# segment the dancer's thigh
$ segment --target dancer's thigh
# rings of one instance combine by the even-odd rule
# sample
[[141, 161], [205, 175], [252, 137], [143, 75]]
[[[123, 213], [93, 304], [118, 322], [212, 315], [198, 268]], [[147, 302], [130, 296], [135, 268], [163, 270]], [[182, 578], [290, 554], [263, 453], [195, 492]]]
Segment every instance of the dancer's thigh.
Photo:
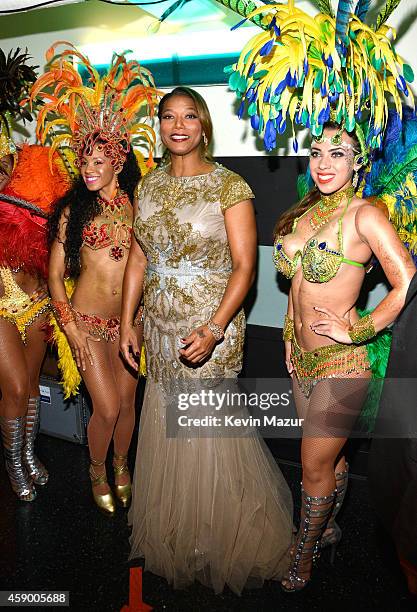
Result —
[[[5, 416], [11, 417], [22, 416], [24, 413], [23, 408], [26, 407], [26, 401], [29, 395], [29, 374], [25, 357], [24, 346], [19, 332], [14, 324], [0, 317], [0, 387], [2, 395], [1, 408], [1, 413]], [[8, 413], [8, 405], [13, 412], [13, 414]], [[16, 411], [20, 414], [14, 414]]]
[[86, 370], [80, 372], [93, 404], [93, 411], [98, 411], [105, 418], [107, 417], [111, 419], [118, 415], [119, 407], [119, 403], [118, 382], [114, 372], [112, 356], [113, 344], [102, 339], [98, 342], [92, 341], [89, 342], [90, 352], [92, 357], [93, 365], [86, 361]]
[[[118, 341], [111, 343], [110, 351], [113, 369], [115, 377], [118, 382], [118, 389], [120, 400], [120, 404], [122, 408], [131, 406], [134, 402], [138, 378], [138, 373], [128, 366], [122, 356], [119, 350], [119, 345]], [[142, 340], [143, 329], [141, 325], [135, 328], [137, 334], [139, 346], [141, 346]]]
[[362, 409], [367, 394], [369, 382], [371, 376], [371, 372], [361, 372], [338, 377], [328, 378], [318, 381], [310, 396], [304, 423], [304, 437], [333, 437], [348, 438]]
[[30, 382], [30, 392], [31, 396], [37, 396], [39, 393], [39, 380], [40, 372], [46, 349], [46, 345], [44, 332], [42, 328], [46, 321], [47, 316], [45, 313], [44, 315], [37, 317], [31, 325], [26, 329], [27, 342], [24, 351]]

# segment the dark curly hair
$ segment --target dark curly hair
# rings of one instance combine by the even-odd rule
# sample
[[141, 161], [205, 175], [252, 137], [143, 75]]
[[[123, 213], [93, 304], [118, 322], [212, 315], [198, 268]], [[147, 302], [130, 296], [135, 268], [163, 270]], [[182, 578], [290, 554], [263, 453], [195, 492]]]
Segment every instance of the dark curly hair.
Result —
[[[81, 176], [75, 182], [72, 187], [55, 205], [48, 222], [48, 238], [50, 247], [58, 234], [59, 224], [63, 212], [67, 207], [69, 211], [69, 217], [66, 229], [66, 237], [64, 245], [66, 265], [70, 277], [75, 278], [79, 276], [81, 267], [80, 260], [80, 251], [82, 244], [82, 233], [85, 226], [101, 213], [101, 208], [97, 200], [97, 193], [88, 190]], [[141, 177], [139, 167], [134, 153], [131, 149], [127, 156], [121, 172], [118, 176], [118, 180], [120, 187], [128, 196], [131, 203], [133, 203], [134, 191]]]

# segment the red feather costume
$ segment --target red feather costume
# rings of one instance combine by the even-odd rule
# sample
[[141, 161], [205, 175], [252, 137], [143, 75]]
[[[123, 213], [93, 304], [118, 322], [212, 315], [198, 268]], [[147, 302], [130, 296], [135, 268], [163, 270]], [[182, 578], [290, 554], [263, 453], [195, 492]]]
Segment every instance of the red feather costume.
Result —
[[[4, 267], [15, 268], [19, 267], [24, 271], [32, 275], [47, 278], [48, 250], [47, 246], [46, 219], [16, 205], [1, 200], [0, 193], [0, 266]], [[25, 200], [35, 205], [46, 213], [50, 212], [54, 202], [63, 196], [70, 186], [70, 178], [58, 154], [54, 154], [51, 171], [49, 155], [50, 147], [24, 144], [18, 154], [18, 160], [10, 181], [3, 191], [4, 194]]]

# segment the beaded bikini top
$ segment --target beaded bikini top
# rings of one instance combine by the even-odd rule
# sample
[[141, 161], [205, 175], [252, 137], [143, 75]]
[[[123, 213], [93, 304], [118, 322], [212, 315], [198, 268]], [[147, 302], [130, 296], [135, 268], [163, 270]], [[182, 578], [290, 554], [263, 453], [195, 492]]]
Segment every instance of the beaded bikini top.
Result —
[[[305, 244], [303, 250], [297, 250], [292, 260], [286, 253], [283, 246], [283, 240], [284, 236], [278, 236], [275, 241], [274, 246], [273, 260], [277, 270], [287, 278], [292, 279], [297, 270], [299, 260], [301, 260], [303, 275], [307, 281], [315, 283], [326, 283], [333, 279], [336, 275], [342, 263], [364, 268], [364, 264], [345, 258], [343, 254], [343, 241], [342, 224], [343, 218], [352, 199], [350, 196], [338, 222], [338, 248], [335, 250], [328, 247], [326, 241], [320, 241], [315, 237], [310, 238]], [[302, 215], [294, 220], [291, 234], [295, 231], [298, 221], [312, 209], [310, 208]]]
[[126, 205], [130, 203], [128, 196], [124, 192], [120, 192], [115, 198], [110, 201], [106, 201], [99, 197], [98, 200], [102, 207], [102, 214], [104, 217], [104, 221], [98, 222], [93, 221], [84, 227], [82, 235], [82, 246], [86, 246], [94, 250], [105, 248], [110, 246], [109, 253], [110, 258], [116, 261], [120, 261], [124, 256], [124, 252], [130, 248], [131, 240], [131, 223], [129, 218], [126, 214]]

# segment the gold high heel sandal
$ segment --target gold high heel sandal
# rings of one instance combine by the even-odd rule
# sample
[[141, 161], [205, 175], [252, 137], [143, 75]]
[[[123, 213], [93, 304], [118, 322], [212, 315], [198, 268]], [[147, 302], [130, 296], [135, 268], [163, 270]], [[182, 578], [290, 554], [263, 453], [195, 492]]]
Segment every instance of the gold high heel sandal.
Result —
[[[115, 491], [116, 497], [118, 501], [123, 508], [128, 508], [130, 504], [131, 500], [131, 483], [123, 485], [119, 485], [115, 484]], [[129, 470], [127, 464], [127, 455], [116, 455], [115, 453], [113, 461], [114, 475], [119, 476], [123, 474], [129, 474]], [[117, 461], [124, 461], [120, 466], [114, 463], [115, 459]]]
[[105, 494], [99, 494], [94, 489], [99, 485], [107, 483], [107, 478], [106, 473], [99, 475], [95, 472], [94, 467], [104, 466], [105, 462], [99, 462], [93, 459], [89, 459], [91, 463], [89, 473], [91, 481], [94, 500], [100, 511], [108, 515], [113, 515], [115, 512], [115, 503], [113, 495], [111, 491]]

